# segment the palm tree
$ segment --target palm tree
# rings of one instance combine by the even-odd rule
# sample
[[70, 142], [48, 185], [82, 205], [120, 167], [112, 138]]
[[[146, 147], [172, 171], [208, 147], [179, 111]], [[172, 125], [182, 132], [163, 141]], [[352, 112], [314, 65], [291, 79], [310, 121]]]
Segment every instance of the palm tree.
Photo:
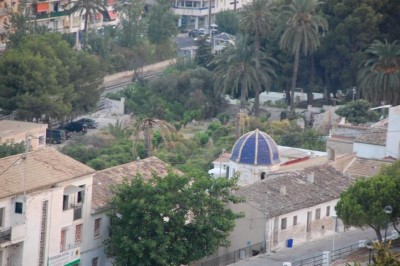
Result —
[[291, 99], [290, 101], [291, 111], [294, 112], [294, 91], [296, 87], [298, 69], [300, 52], [306, 55], [313, 53], [316, 50], [320, 43], [319, 36], [319, 30], [327, 31], [328, 27], [328, 23], [326, 19], [317, 13], [316, 14], [316, 9], [323, 3], [317, 0], [292, 0], [291, 4], [282, 6], [280, 25], [277, 30], [281, 33], [280, 42], [279, 44], [281, 49], [290, 51], [294, 57], [294, 63], [292, 80], [291, 85]]
[[366, 51], [369, 57], [362, 64], [362, 68], [358, 71], [357, 82], [363, 93], [363, 97], [370, 101], [373, 104], [380, 104], [382, 100], [389, 104], [396, 105], [400, 104], [400, 46], [398, 41], [394, 41], [393, 43], [383, 42], [375, 40], [372, 44]]
[[[256, 67], [258, 73], [260, 66], [260, 39], [267, 37], [271, 33], [273, 21], [271, 11], [273, 6], [269, 0], [255, 0], [250, 5], [246, 5], [242, 13], [241, 22], [242, 31], [248, 33], [253, 37], [254, 41], [254, 50]], [[259, 96], [261, 89], [262, 84], [258, 83], [254, 88], [255, 92], [255, 99], [254, 108], [256, 118], [259, 114]]]
[[[262, 49], [258, 52], [259, 60], [255, 56], [254, 48], [248, 44], [248, 37], [237, 37], [235, 45], [230, 45], [222, 52], [216, 56], [212, 62], [216, 67], [214, 71], [214, 83], [218, 93], [223, 94], [230, 89], [232, 94], [240, 92], [240, 107], [245, 108], [246, 99], [248, 95], [249, 90], [256, 87], [260, 84], [266, 87], [270, 86], [271, 76], [275, 76], [275, 72], [272, 65], [276, 63], [275, 59], [266, 55]], [[256, 67], [256, 61], [259, 62], [259, 67]]]
[[[143, 132], [144, 136], [144, 145], [147, 156], [151, 156], [153, 149], [153, 136], [156, 129], [159, 132], [164, 142], [168, 146], [173, 146], [173, 135], [176, 134], [176, 130], [174, 126], [165, 121], [157, 119], [150, 118], [146, 118], [141, 120], [138, 126], [136, 131], [135, 129], [135, 139], [137, 144], [140, 132]], [[137, 145], [134, 145], [134, 149], [135, 149]]]
[[87, 42], [87, 35], [88, 23], [90, 14], [103, 13], [101, 12], [107, 11], [107, 7], [104, 0], [78, 0], [72, 7], [70, 10], [71, 14], [75, 13], [79, 13], [81, 17], [83, 13], [84, 14], [85, 22], [84, 27], [84, 31], [86, 35], [86, 44]]

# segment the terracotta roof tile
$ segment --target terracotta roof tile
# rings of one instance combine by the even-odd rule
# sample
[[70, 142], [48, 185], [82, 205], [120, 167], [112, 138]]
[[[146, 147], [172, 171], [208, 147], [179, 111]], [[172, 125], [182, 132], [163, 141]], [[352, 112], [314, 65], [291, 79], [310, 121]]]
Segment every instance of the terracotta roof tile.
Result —
[[92, 209], [96, 211], [105, 208], [109, 199], [111, 199], [112, 195], [110, 188], [111, 185], [119, 184], [123, 182], [124, 178], [132, 177], [139, 174], [146, 180], [152, 177], [153, 174], [156, 174], [160, 176], [166, 176], [169, 170], [173, 170], [176, 174], [181, 174], [181, 172], [172, 168], [171, 166], [159, 159], [155, 157], [150, 157], [145, 159], [117, 166], [100, 171], [97, 172], [94, 176], [93, 182], [92, 203]]
[[363, 133], [357, 137], [354, 141], [354, 142], [359, 143], [363, 143], [375, 145], [385, 146], [386, 144], [386, 138], [387, 130], [386, 128], [374, 127], [370, 127]]
[[28, 153], [26, 158], [21, 154], [0, 159], [0, 198], [4, 198], [23, 193], [24, 191], [24, 178], [25, 180], [25, 188], [27, 193], [45, 188], [49, 188], [53, 185], [65, 181], [94, 173], [96, 171], [91, 168], [59, 152], [53, 148], [47, 148]]
[[[259, 181], [248, 186], [242, 187], [237, 191], [237, 194], [245, 197], [247, 203], [266, 214], [267, 218], [271, 218], [297, 210], [310, 207], [339, 198], [341, 192], [348, 188], [355, 180], [354, 178], [345, 176], [331, 167], [324, 164], [324, 166], [314, 167], [308, 168], [301, 171], [283, 173], [270, 175], [267, 179]], [[307, 183], [307, 175], [314, 173], [314, 183]], [[287, 193], [280, 193], [283, 186]]]
[[376, 160], [360, 158], [356, 158], [344, 171], [345, 173], [350, 175], [354, 177], [370, 177], [379, 173], [380, 169], [384, 166], [389, 165], [393, 162], [391, 161]]

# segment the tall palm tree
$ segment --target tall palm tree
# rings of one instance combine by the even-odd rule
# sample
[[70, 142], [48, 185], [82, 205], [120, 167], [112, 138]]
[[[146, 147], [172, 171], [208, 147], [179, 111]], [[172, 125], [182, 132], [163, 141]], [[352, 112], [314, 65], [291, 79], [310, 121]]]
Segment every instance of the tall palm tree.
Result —
[[362, 68], [358, 71], [357, 82], [363, 93], [363, 97], [370, 101], [373, 104], [380, 104], [382, 100], [389, 104], [396, 105], [400, 104], [400, 46], [399, 41], [394, 41], [393, 43], [383, 42], [375, 40], [372, 44], [366, 51], [369, 57], [362, 64]]
[[[144, 145], [147, 156], [151, 156], [153, 149], [153, 136], [156, 129], [159, 132], [165, 144], [169, 146], [173, 146], [173, 135], [176, 134], [176, 130], [174, 126], [165, 121], [157, 119], [149, 118], [145, 118], [139, 122], [139, 124], [135, 132], [135, 140], [137, 144], [140, 132], [143, 132], [144, 138]], [[134, 149], [135, 149], [137, 145], [134, 145]]]
[[[250, 35], [254, 41], [254, 47], [255, 63], [258, 72], [260, 67], [260, 39], [266, 37], [271, 34], [273, 21], [271, 12], [273, 8], [273, 6], [269, 0], [255, 0], [250, 4], [245, 6], [241, 18], [241, 25], [242, 31]], [[256, 118], [259, 114], [259, 95], [262, 89], [262, 84], [258, 83], [254, 88], [255, 94], [255, 99], [254, 108]]]
[[84, 27], [84, 31], [86, 35], [86, 44], [87, 42], [87, 33], [89, 17], [92, 14], [101, 13], [108, 10], [107, 9], [106, 2], [103, 0], [78, 0], [72, 7], [70, 10], [71, 14], [75, 13], [79, 13], [80, 16], [84, 15], [85, 21]]
[[292, 0], [290, 4], [282, 6], [280, 17], [281, 18], [278, 29], [281, 34], [279, 45], [281, 49], [290, 51], [294, 57], [294, 63], [292, 80], [291, 85], [291, 98], [290, 103], [291, 111], [294, 112], [294, 91], [296, 87], [300, 53], [301, 51], [304, 55], [308, 55], [314, 52], [320, 44], [319, 35], [319, 30], [327, 31], [328, 27], [328, 23], [326, 19], [316, 12], [316, 9], [323, 3], [317, 0]]
[[[214, 71], [214, 83], [217, 93], [223, 94], [230, 90], [232, 94], [240, 92], [240, 107], [244, 109], [249, 91], [261, 84], [266, 87], [270, 86], [271, 76], [275, 76], [275, 72], [273, 66], [276, 62], [276, 60], [266, 55], [263, 49], [260, 50], [258, 55], [260, 59], [259, 60], [255, 57], [254, 46], [249, 45], [248, 38], [244, 36], [242, 37], [238, 36], [236, 40], [235, 45], [231, 45], [215, 57], [211, 64], [215, 65], [216, 67]], [[256, 61], [259, 61], [259, 67], [256, 67]]]

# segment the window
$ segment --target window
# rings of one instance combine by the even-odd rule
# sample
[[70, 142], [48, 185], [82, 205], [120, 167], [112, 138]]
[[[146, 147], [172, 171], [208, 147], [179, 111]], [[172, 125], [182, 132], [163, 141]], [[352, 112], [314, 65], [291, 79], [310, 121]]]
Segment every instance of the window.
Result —
[[82, 231], [82, 224], [78, 224], [80, 225], [76, 225], [75, 236], [75, 244], [81, 243]]
[[84, 198], [85, 194], [84, 195], [85, 189], [85, 185], [81, 185], [83, 186], [78, 186], [84, 190], [78, 192], [77, 195], [77, 203], [82, 203], [84, 202]]
[[65, 230], [61, 230], [60, 245], [60, 252], [62, 252], [66, 250], [66, 230], [64, 229]]
[[316, 208], [315, 216], [315, 220], [319, 220], [321, 216], [321, 210], [319, 207], [317, 210]]
[[15, 205], [15, 213], [17, 213], [22, 214], [23, 212], [23, 203], [21, 202], [16, 202]]
[[327, 206], [326, 209], [326, 215], [327, 217], [330, 216], [330, 206]]
[[3, 227], [4, 225], [4, 216], [5, 208], [3, 207], [4, 208], [0, 208], [0, 227]]
[[281, 218], [281, 230], [285, 230], [287, 227], [287, 218], [283, 218], [282, 220]]
[[297, 216], [294, 216], [293, 219], [293, 226], [297, 225]]
[[40, 135], [38, 138], [38, 142], [39, 146], [41, 146], [45, 144], [45, 139], [44, 135]]
[[96, 257], [92, 259], [92, 266], [98, 266], [98, 257]]
[[263, 172], [261, 174], [261, 180], [264, 180], [266, 176], [266, 174], [267, 173]]
[[100, 230], [101, 222], [101, 218], [97, 218], [96, 220], [95, 218], [94, 231], [94, 235], [95, 237], [100, 236]]
[[67, 195], [63, 195], [63, 210], [68, 210], [69, 208], [68, 204], [69, 198], [69, 196]]

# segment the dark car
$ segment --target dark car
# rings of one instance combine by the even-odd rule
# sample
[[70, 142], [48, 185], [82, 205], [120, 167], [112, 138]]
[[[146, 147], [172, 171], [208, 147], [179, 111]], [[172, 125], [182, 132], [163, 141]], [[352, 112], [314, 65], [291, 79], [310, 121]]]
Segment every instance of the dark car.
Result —
[[82, 123], [74, 122], [70, 122], [65, 126], [65, 130], [67, 130], [69, 132], [80, 132], [85, 133], [87, 132], [87, 128], [86, 124]]
[[195, 37], [199, 36], [200, 32], [199, 30], [195, 29], [192, 30], [188, 32], [190, 33], [188, 33], [189, 37]]
[[46, 132], [46, 143], [56, 144], [60, 144], [64, 142], [68, 137], [67, 133], [65, 130], [57, 129], [47, 129]]
[[93, 129], [98, 127], [99, 123], [93, 119], [87, 118], [82, 118], [76, 121], [75, 122], [83, 124], [86, 124], [87, 128], [89, 128]]

